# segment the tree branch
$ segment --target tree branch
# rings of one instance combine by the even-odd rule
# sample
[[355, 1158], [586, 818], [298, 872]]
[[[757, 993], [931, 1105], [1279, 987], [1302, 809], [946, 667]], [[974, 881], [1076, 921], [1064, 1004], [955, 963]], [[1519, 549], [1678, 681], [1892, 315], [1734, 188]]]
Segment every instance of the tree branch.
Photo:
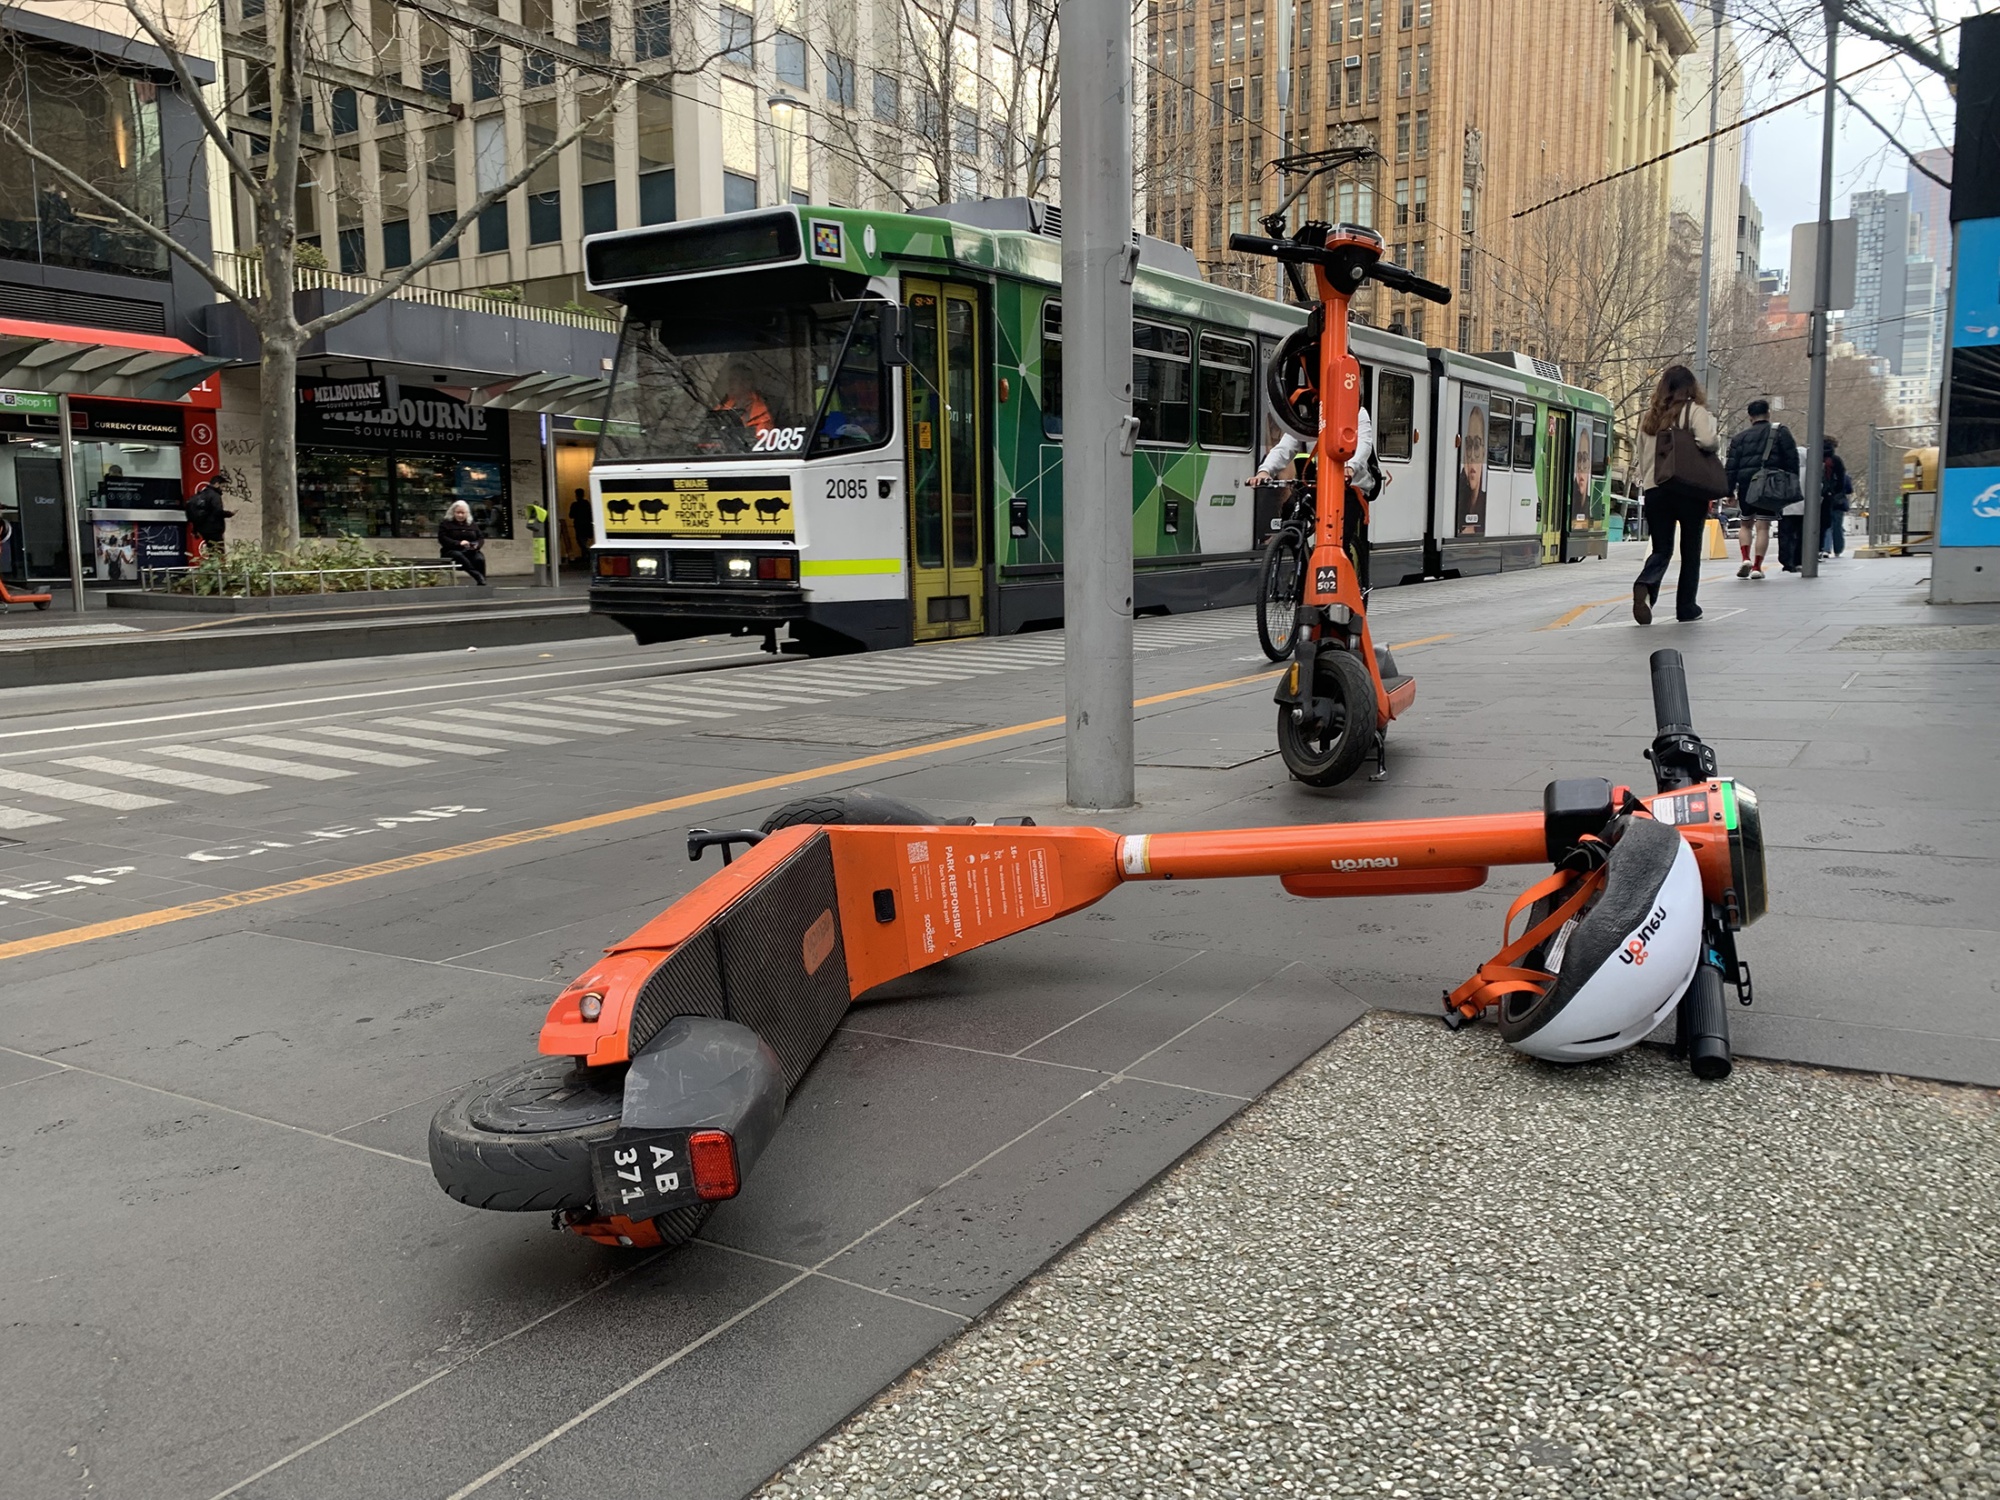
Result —
[[303, 323], [301, 333], [308, 339], [374, 308], [410, 284], [415, 277], [457, 247], [466, 229], [476, 222], [482, 212], [504, 198], [567, 147], [612, 113], [631, 80], [610, 86], [608, 99], [604, 106], [532, 158], [502, 184], [481, 195], [458, 218], [448, 231], [423, 255], [353, 303]]
[[1837, 91], [1850, 107], [1859, 113], [1899, 152], [1904, 155], [1909, 166], [1913, 169], [1949, 191], [1953, 184], [1921, 162], [1916, 154], [1903, 144], [1896, 134], [1843, 86], [1837, 86]]
[[[209, 107], [201, 86], [187, 69], [180, 45], [144, 9], [138, 0], [124, 0], [125, 7], [140, 27], [167, 58], [179, 85], [181, 95], [195, 112], [204, 130], [221, 153], [231, 171], [254, 189], [258, 186], [258, 179], [252, 166], [237, 149], [228, 132]], [[226, 101], [227, 82], [218, 78]], [[224, 66], [222, 59], [217, 58], [218, 69]]]
[[1861, 4], [1859, 0], [1846, 0], [1840, 11], [1841, 21], [1849, 30], [1894, 50], [1943, 79], [1955, 96], [1958, 83], [1958, 69], [1946, 60], [1940, 48], [1926, 46], [1919, 38], [1896, 30], [1871, 12], [1872, 8]]
[[4, 121], [0, 121], [0, 138], [48, 169], [68, 185], [86, 194], [109, 210], [124, 223], [137, 230], [191, 267], [219, 293], [249, 314], [253, 310], [250, 302], [206, 261], [162, 229], [36, 146]]

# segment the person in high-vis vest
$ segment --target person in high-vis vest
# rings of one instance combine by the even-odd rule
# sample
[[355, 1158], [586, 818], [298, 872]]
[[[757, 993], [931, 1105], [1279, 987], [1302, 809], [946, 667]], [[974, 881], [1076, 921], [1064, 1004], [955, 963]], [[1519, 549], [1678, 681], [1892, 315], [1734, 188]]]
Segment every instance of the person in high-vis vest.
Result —
[[532, 557], [536, 584], [543, 585], [551, 582], [548, 563], [548, 538], [550, 511], [538, 502], [528, 506], [527, 515], [528, 530], [532, 539]]

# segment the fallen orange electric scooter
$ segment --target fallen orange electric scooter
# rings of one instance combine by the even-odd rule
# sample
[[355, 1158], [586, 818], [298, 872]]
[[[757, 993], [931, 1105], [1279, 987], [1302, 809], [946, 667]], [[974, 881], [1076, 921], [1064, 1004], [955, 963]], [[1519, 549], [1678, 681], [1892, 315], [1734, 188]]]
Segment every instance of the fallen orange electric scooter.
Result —
[[1733, 935], [1766, 910], [1763, 833], [1755, 794], [1725, 776], [1692, 728], [1679, 654], [1653, 654], [1655, 793], [1643, 797], [1601, 778], [1550, 782], [1540, 811], [1207, 832], [1120, 835], [1100, 828], [948, 824], [874, 793], [831, 794], [788, 804], [757, 830], [690, 833], [690, 857], [719, 844], [726, 866], [608, 952], [555, 998], [540, 1033], [541, 1060], [469, 1087], [436, 1116], [429, 1141], [435, 1175], [449, 1195], [477, 1207], [552, 1212], [558, 1226], [606, 1244], [654, 1246], [686, 1239], [714, 1203], [732, 1197], [780, 1125], [787, 1100], [855, 1001], [886, 982], [1089, 906], [1128, 882], [1263, 875], [1298, 897], [1385, 896], [1474, 890], [1497, 865], [1549, 865], [1552, 871], [1515, 902], [1500, 953], [1445, 998], [1445, 1021], [1454, 1029], [1491, 1012], [1511, 1046], [1557, 1062], [1607, 1056], [1639, 1042], [1679, 1009], [1678, 1047], [1699, 1077], [1723, 1077], [1731, 1069], [1724, 986], [1751, 1000]]

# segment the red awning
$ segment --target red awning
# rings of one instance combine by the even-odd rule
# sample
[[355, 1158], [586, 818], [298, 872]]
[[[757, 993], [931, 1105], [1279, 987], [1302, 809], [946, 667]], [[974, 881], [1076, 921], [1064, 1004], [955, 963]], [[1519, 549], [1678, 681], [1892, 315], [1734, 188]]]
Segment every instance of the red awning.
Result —
[[168, 401], [178, 400], [229, 361], [204, 355], [185, 342], [165, 336], [0, 317], [0, 386], [50, 393]]

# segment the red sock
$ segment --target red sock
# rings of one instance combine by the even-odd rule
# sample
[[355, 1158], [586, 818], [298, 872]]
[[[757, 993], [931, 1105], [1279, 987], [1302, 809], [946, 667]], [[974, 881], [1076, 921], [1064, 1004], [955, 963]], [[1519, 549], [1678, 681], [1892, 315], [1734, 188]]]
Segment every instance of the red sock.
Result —
[[1746, 542], [1740, 543], [1742, 557], [1747, 562], [1750, 558], [1750, 545]]
[[1764, 558], [1763, 554], [1758, 554], [1753, 564], [1754, 569], [1761, 571]]

